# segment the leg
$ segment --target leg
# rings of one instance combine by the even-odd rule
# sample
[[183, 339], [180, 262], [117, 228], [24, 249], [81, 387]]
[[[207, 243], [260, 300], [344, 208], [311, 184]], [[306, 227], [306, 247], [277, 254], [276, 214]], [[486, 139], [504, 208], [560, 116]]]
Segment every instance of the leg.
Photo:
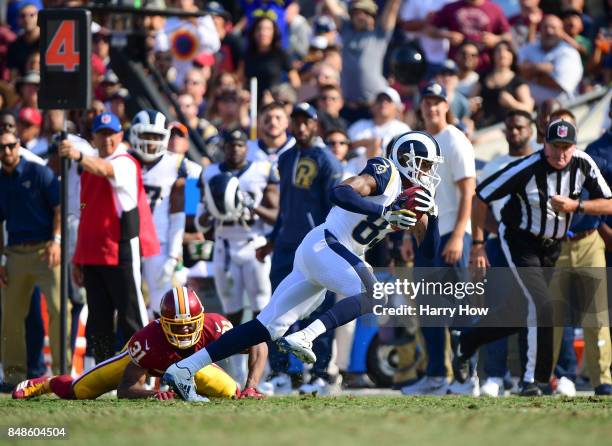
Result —
[[111, 296], [107, 293], [107, 285], [108, 281], [111, 276], [107, 273], [108, 267], [100, 266], [85, 266], [83, 270], [84, 274], [84, 284], [87, 292], [88, 314], [88, 318], [86, 328], [87, 345], [98, 364], [106, 359], [113, 356], [115, 339], [114, 334], [114, 307]]
[[234, 398], [239, 390], [239, 387], [235, 380], [220, 367], [214, 364], [211, 364], [201, 369], [195, 374], [196, 392], [204, 397], [223, 398]]
[[[73, 381], [72, 387], [72, 393], [75, 399], [94, 399], [112, 390], [116, 390], [121, 381], [125, 369], [131, 360], [126, 349], [114, 357], [100, 363]], [[55, 384], [51, 382], [52, 390]], [[63, 397], [61, 394], [57, 396]]]
[[41, 295], [40, 290], [37, 286], [32, 294], [30, 310], [25, 321], [26, 327], [27, 370], [27, 378], [33, 378], [43, 376], [46, 371], [43, 352], [44, 340], [44, 324], [41, 312]]

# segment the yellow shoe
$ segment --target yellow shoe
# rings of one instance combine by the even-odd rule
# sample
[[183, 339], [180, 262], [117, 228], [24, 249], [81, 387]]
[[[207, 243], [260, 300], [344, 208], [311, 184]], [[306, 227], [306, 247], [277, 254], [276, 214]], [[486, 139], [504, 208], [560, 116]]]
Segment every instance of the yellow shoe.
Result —
[[51, 392], [50, 383], [50, 379], [46, 377], [42, 377], [40, 378], [36, 378], [23, 381], [16, 386], [12, 393], [12, 399], [27, 399], [42, 395]]

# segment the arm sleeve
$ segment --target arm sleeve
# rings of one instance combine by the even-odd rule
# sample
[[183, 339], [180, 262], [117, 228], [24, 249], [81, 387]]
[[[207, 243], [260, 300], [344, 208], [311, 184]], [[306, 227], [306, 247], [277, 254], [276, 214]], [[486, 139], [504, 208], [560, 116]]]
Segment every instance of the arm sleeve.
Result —
[[332, 189], [330, 196], [331, 203], [347, 211], [374, 217], [380, 217], [384, 212], [384, 208], [383, 206], [367, 200], [356, 192], [352, 187], [346, 184], [341, 184]]
[[375, 196], [383, 194], [392, 176], [392, 168], [389, 161], [380, 157], [368, 159], [365, 168], [358, 174], [360, 175], [367, 174], [373, 177], [376, 182], [376, 189], [371, 195]]
[[436, 217], [429, 216], [427, 230], [424, 239], [418, 249], [421, 249], [424, 256], [429, 259], [433, 259], [438, 251], [440, 243], [440, 237], [438, 225], [438, 218]]

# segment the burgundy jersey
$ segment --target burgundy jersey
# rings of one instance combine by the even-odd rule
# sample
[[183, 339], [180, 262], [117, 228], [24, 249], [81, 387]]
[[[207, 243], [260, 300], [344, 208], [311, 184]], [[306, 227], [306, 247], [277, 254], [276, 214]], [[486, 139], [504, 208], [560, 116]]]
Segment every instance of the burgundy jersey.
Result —
[[159, 320], [153, 321], [133, 335], [128, 343], [127, 350], [133, 363], [146, 370], [151, 376], [161, 376], [170, 365], [200, 350], [219, 338], [223, 333], [233, 328], [232, 324], [222, 315], [214, 313], [205, 313], [202, 335], [195, 346], [187, 349], [180, 349], [170, 344], [167, 340]]

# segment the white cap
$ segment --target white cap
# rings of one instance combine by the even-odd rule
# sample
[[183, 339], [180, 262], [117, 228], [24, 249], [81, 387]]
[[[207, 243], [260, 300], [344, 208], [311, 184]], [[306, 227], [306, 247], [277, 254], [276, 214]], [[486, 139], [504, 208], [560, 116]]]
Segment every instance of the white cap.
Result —
[[386, 88], [378, 92], [376, 96], [378, 97], [379, 95], [383, 94], [389, 97], [393, 103], [397, 106], [399, 110], [403, 110], [404, 107], [399, 94], [395, 89], [389, 86], [386, 87]]

